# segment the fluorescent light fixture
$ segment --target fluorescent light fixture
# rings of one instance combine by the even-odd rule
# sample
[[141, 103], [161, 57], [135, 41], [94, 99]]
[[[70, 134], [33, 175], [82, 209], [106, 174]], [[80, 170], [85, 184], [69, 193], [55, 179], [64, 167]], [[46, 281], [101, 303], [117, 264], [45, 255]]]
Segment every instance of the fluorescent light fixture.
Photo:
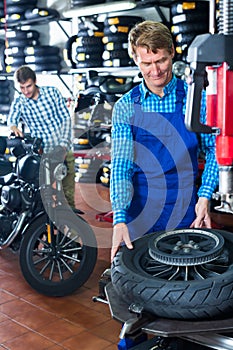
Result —
[[125, 0], [127, 1], [122, 0], [122, 1], [107, 2], [107, 3], [93, 5], [89, 6], [81, 7], [78, 6], [71, 9], [63, 12], [63, 16], [67, 18], [78, 17], [82, 17], [94, 15], [99, 14], [115, 12], [123, 11], [132, 9], [136, 7], [136, 4], [134, 0]]

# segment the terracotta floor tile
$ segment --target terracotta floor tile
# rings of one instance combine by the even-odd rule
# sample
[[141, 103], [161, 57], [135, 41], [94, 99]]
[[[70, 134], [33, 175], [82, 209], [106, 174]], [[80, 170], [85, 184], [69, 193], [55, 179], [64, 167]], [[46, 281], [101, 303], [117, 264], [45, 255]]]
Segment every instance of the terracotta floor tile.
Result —
[[15, 322], [11, 320], [8, 320], [1, 323], [0, 332], [0, 338], [1, 344], [3, 344], [7, 341], [13, 338], [17, 338], [21, 335], [28, 332], [28, 330]]
[[84, 332], [80, 334], [61, 343], [68, 349], [71, 350], [76, 350], [80, 349], [85, 350], [105, 350], [111, 343], [107, 341], [88, 332]]
[[0, 312], [0, 323], [5, 321], [9, 320], [9, 317], [8, 317]]
[[54, 345], [54, 343], [48, 339], [37, 334], [32, 332], [28, 332], [28, 333], [22, 335], [14, 339], [4, 342], [2, 342], [2, 344], [11, 350], [23, 350], [27, 349], [40, 350], [45, 350]]
[[104, 323], [109, 320], [109, 315], [100, 313], [90, 308], [88, 308], [80, 304], [80, 306], [79, 311], [72, 315], [69, 315], [69, 320], [89, 330], [99, 325]]
[[98, 336], [111, 342], [116, 344], [119, 340], [119, 336], [121, 329], [121, 325], [120, 323], [115, 321], [116, 320], [108, 320], [108, 321], [92, 329], [91, 332], [97, 336]]
[[37, 332], [46, 337], [54, 341], [55, 342], [60, 343], [65, 340], [70, 338], [86, 330], [82, 327], [65, 320], [61, 319], [58, 320], [50, 323], [37, 329]]
[[8, 301], [15, 300], [17, 297], [16, 296], [11, 294], [12, 293], [7, 292], [4, 290], [0, 290], [0, 304], [4, 304], [6, 302], [10, 302]]
[[104, 350], [117, 350], [118, 349], [117, 344], [111, 344], [110, 346], [106, 347], [106, 349]]

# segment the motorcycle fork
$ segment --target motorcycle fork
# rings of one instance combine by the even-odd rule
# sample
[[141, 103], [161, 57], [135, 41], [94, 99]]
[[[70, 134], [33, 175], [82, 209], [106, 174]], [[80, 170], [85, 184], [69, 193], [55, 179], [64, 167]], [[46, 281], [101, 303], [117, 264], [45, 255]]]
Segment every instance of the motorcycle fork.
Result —
[[[57, 199], [58, 189], [60, 188], [60, 184], [58, 184], [56, 180], [54, 183], [51, 179], [51, 161], [49, 158], [45, 158], [44, 161], [44, 178], [45, 182], [44, 187], [45, 185], [46, 199], [46, 206], [45, 206], [47, 214], [47, 240], [50, 245], [55, 246], [55, 243], [57, 231], [54, 226], [54, 222], [56, 222], [56, 213]], [[56, 189], [56, 193], [54, 196], [54, 184]]]

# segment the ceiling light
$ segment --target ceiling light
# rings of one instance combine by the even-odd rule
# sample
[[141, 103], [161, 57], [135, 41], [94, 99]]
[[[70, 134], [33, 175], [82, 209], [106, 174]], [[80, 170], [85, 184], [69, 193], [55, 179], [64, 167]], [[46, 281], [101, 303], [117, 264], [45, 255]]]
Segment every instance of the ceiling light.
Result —
[[136, 7], [136, 4], [134, 0], [128, 0], [126, 1], [119, 1], [109, 2], [101, 4], [91, 5], [92, 6], [78, 7], [78, 6], [69, 10], [63, 12], [63, 16], [67, 18], [78, 17], [92, 16], [93, 15], [107, 13], [123, 11], [132, 9]]

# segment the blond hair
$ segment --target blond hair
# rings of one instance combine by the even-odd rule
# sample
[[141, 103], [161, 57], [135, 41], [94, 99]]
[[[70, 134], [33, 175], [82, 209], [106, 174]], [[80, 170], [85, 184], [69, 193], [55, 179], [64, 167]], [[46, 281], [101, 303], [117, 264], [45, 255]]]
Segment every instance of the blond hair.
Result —
[[160, 22], [156, 22], [147, 20], [137, 24], [130, 30], [128, 39], [129, 45], [129, 53], [135, 60], [136, 56], [136, 51], [137, 47], [145, 47], [147, 51], [151, 51], [156, 54], [158, 49], [165, 49], [171, 54], [173, 50], [173, 41], [171, 33], [167, 26], [166, 26]]

